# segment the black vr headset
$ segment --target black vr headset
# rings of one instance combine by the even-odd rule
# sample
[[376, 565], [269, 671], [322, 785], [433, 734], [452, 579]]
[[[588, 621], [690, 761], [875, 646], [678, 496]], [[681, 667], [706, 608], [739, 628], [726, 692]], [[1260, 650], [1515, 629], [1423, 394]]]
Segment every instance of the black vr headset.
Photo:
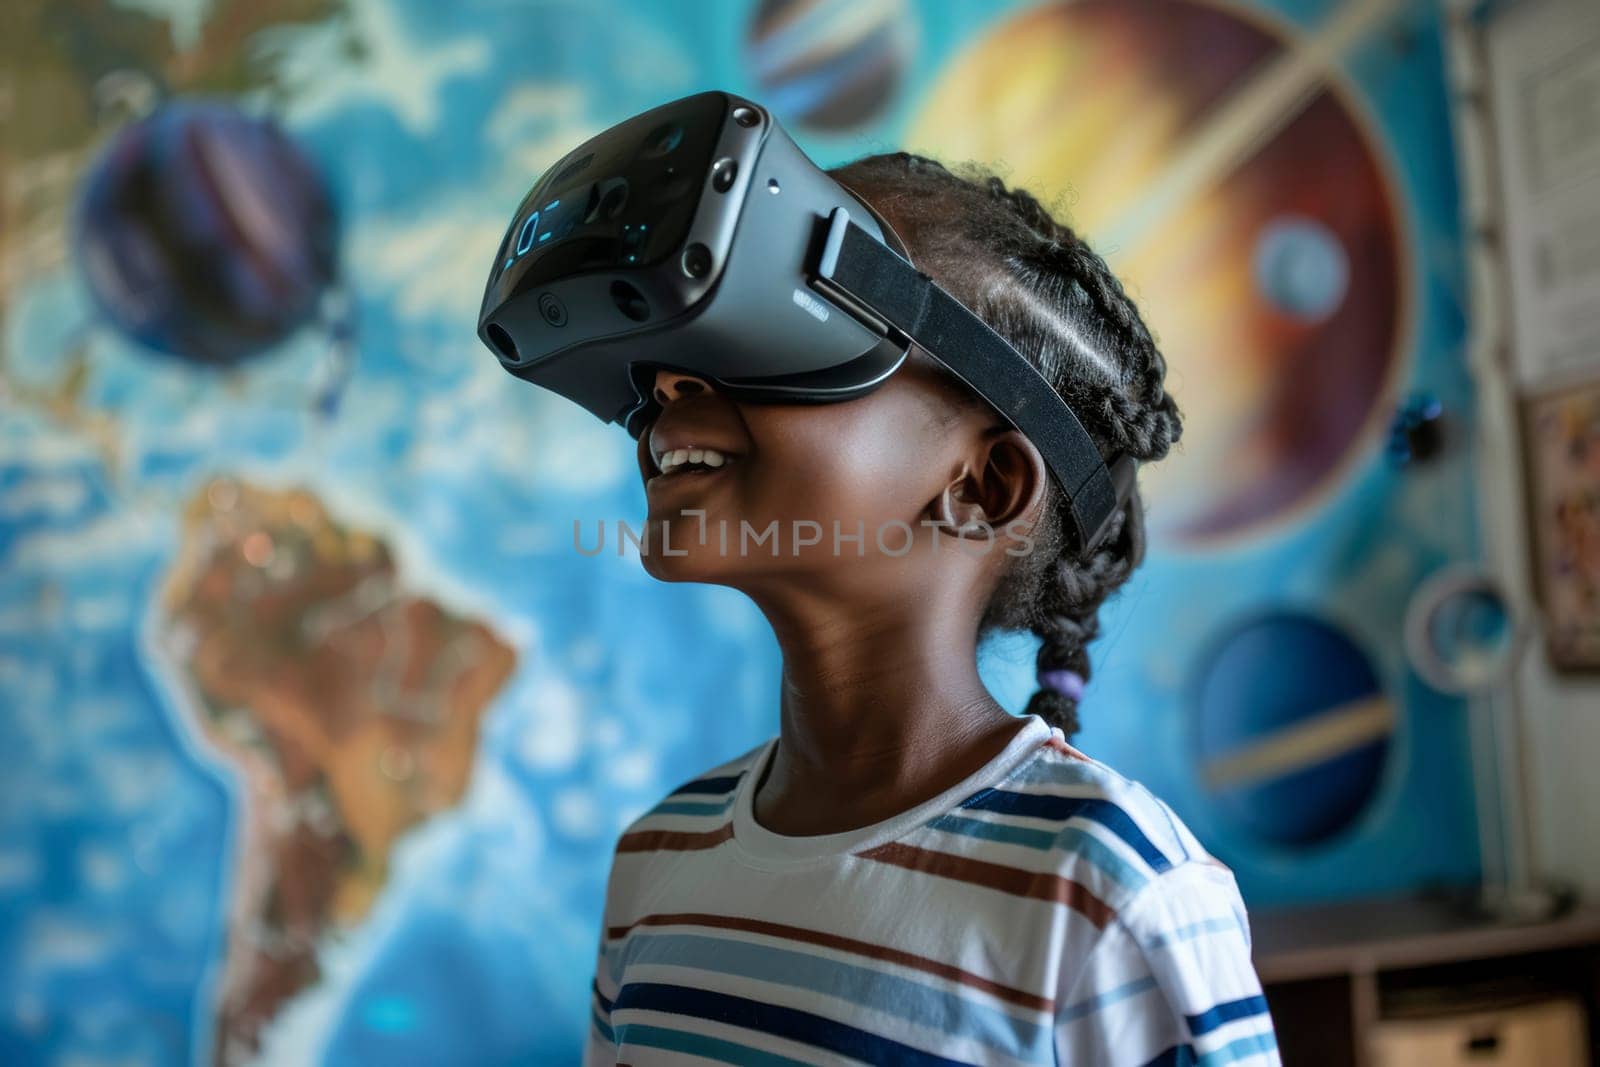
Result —
[[907, 260], [901, 242], [871, 208], [810, 162], [765, 108], [730, 94], [708, 91], [664, 105], [619, 123], [574, 149], [546, 171], [522, 202], [496, 256], [480, 313], [478, 333], [511, 373], [567, 397], [637, 437], [659, 413], [651, 391], [657, 369], [669, 368], [707, 379], [733, 399], [749, 402], [836, 402], [860, 397], [878, 387], [905, 361], [913, 341], [972, 388], [1036, 446], [1070, 506], [1070, 537], [1079, 553], [1094, 547], [1133, 486], [1136, 462], [1121, 455], [1108, 467], [1073, 411], [1017, 350]]

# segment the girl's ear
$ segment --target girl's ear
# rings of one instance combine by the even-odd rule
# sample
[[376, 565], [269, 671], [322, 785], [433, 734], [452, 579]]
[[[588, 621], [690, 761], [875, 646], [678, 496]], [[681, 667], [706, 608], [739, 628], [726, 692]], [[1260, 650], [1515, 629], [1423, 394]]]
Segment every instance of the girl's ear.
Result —
[[944, 528], [946, 536], [958, 536], [983, 529], [989, 523], [981, 506], [967, 489], [974, 479], [964, 470], [960, 477], [943, 488], [930, 507], [934, 521]]
[[1043, 501], [1048, 472], [1036, 447], [1016, 429], [995, 430], [980, 443], [981, 450], [955, 480], [945, 486], [930, 508], [936, 521], [951, 528], [957, 535], [963, 530], [1000, 529], [1017, 520], [1035, 522]]

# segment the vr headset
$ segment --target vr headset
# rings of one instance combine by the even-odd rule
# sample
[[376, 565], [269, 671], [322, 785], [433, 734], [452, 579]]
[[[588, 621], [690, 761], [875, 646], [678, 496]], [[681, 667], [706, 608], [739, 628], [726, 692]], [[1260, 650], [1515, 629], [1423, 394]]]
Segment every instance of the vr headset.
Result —
[[904, 363], [914, 342], [962, 380], [1035, 445], [1069, 504], [1069, 536], [1080, 554], [1094, 548], [1133, 487], [1136, 463], [1123, 455], [1108, 466], [1075, 414], [1028, 361], [985, 323], [910, 263], [898, 238], [872, 209], [812, 163], [763, 107], [730, 94], [706, 91], [644, 112], [593, 137], [555, 163], [524, 198], [497, 252], [480, 313], [478, 333], [510, 373], [575, 401], [603, 420], [622, 424], [635, 439], [660, 412], [651, 392], [657, 369], [669, 368], [706, 379], [740, 402], [821, 403], [851, 400], [876, 389]]

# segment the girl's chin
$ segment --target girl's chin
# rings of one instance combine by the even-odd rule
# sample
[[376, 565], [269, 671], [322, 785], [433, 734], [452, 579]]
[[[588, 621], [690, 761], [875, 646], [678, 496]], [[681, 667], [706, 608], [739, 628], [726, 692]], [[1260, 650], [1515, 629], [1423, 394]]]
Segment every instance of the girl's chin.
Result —
[[695, 546], [678, 555], [676, 548], [671, 556], [654, 552], [641, 556], [641, 563], [648, 576], [664, 582], [693, 582], [711, 584], [737, 585], [737, 566], [730, 566], [731, 561], [717, 556], [714, 547], [708, 551]]
[[700, 516], [679, 514], [678, 509], [652, 508], [647, 520], [644, 543], [640, 548], [641, 562], [647, 574], [662, 581], [708, 581], [717, 572], [727, 570], [733, 561], [720, 557], [714, 527], [706, 528]]
[[740, 542], [743, 535], [747, 555], [756, 550], [770, 551], [773, 539], [770, 534], [758, 541], [759, 531], [745, 530], [742, 535], [740, 520], [725, 517], [725, 509], [714, 504], [698, 508], [693, 504], [656, 505], [652, 501], [646, 520], [650, 552], [662, 554], [671, 558], [685, 558], [686, 552], [689, 556], [724, 557], [734, 564], [740, 553]]

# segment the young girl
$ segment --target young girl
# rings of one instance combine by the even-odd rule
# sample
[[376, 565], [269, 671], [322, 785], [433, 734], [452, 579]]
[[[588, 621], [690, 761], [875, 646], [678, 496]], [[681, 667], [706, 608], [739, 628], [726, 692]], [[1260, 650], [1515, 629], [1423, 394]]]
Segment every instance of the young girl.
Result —
[[[778, 736], [682, 785], [626, 829], [612, 858], [585, 1063], [1276, 1064], [1271, 1018], [1252, 965], [1246, 915], [1233, 878], [1156, 797], [1070, 746], [1100, 606], [1144, 556], [1143, 507], [1136, 491], [1086, 559], [1068, 551], [1061, 498], [1033, 445], [925, 354], [917, 352], [878, 390], [850, 402], [814, 405], [736, 404], [704, 380], [663, 370], [654, 381], [662, 413], [638, 440], [649, 505], [648, 572], [661, 580], [713, 582], [745, 591], [771, 621], [784, 656]], [[1103, 453], [1159, 461], [1180, 437], [1179, 410], [1164, 389], [1165, 363], [1134, 306], [1101, 259], [1025, 192], [903, 153], [866, 158], [830, 173], [888, 222], [910, 260], [1028, 357], [1077, 414]], [[977, 675], [977, 643], [990, 630], [1026, 628], [1039, 637], [1038, 689], [1020, 718], [999, 706]]]

